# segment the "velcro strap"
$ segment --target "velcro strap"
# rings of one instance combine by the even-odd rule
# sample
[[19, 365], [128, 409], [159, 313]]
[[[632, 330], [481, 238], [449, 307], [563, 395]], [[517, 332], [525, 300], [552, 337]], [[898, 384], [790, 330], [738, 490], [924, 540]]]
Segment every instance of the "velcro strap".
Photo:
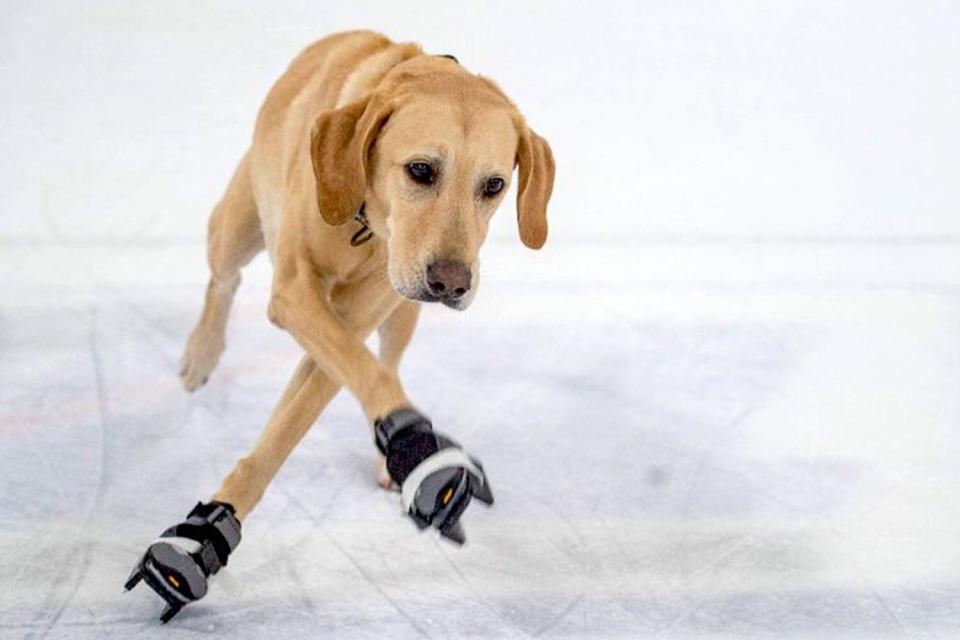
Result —
[[196, 541], [199, 548], [189, 552], [202, 554], [204, 566], [208, 568], [210, 573], [214, 573], [227, 564], [228, 557], [241, 541], [241, 525], [234, 515], [232, 507], [224, 503], [211, 502], [207, 504], [198, 503], [183, 522], [170, 528], [162, 534], [162, 538], [174, 537]]
[[410, 427], [421, 424], [432, 430], [432, 425], [428, 419], [414, 409], [407, 408], [395, 411], [384, 418], [376, 421], [374, 427], [376, 446], [383, 455], [387, 455], [389, 443], [398, 432]]
[[199, 556], [204, 572], [209, 576], [218, 572], [222, 566], [213, 543], [210, 540], [201, 545]]
[[433, 473], [441, 469], [453, 467], [465, 469], [482, 480], [484, 476], [483, 472], [476, 466], [463, 449], [456, 447], [449, 447], [438, 452], [423, 460], [407, 477], [403, 483], [401, 492], [402, 504], [405, 512], [409, 513], [421, 485], [425, 479]]
[[222, 537], [229, 549], [228, 553], [233, 551], [239, 543], [241, 538], [241, 525], [234, 515], [233, 512], [223, 505], [218, 505], [218, 510], [211, 513], [207, 520]]

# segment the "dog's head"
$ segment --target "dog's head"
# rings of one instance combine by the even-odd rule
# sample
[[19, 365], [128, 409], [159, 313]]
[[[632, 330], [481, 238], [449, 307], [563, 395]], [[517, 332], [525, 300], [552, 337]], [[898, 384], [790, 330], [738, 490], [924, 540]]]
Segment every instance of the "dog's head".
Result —
[[547, 240], [546, 210], [554, 179], [554, 163], [548, 142], [532, 131], [514, 106], [492, 82], [468, 73], [451, 60], [421, 56], [397, 66], [371, 95], [321, 115], [313, 126], [311, 146], [319, 210], [326, 223], [339, 226], [351, 220], [364, 200], [370, 226], [388, 245], [388, 277], [400, 295], [422, 301], [439, 301], [454, 309], [464, 309], [471, 303], [478, 286], [479, 249], [485, 239], [490, 219], [506, 194], [515, 166], [519, 175], [517, 208], [520, 237], [526, 246], [538, 250]]

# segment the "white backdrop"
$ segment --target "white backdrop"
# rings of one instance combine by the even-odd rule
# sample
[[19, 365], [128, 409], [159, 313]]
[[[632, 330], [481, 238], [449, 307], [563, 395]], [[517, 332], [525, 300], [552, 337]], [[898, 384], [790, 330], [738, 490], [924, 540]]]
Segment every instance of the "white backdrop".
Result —
[[[311, 2], [88, 2], [3, 3], [0, 132], [5, 189], [0, 205], [0, 239], [17, 241], [47, 238], [52, 230], [67, 240], [202, 238], [204, 218], [250, 138], [255, 114], [269, 86], [301, 48], [325, 33], [352, 28], [376, 28], [396, 39], [418, 41], [429, 51], [455, 53], [468, 68], [496, 79], [523, 109], [532, 125], [550, 139], [560, 164], [554, 229], [568, 241], [576, 238], [705, 236], [910, 237], [960, 233], [956, 157], [960, 142], [960, 69], [959, 6], [950, 2], [604, 3], [505, 2], [327, 3]], [[498, 235], [514, 237], [503, 215]]]
[[[948, 2], [593, 2], [2, 2], [0, 21], [0, 638], [256, 638], [663, 637], [956, 638], [960, 635], [960, 185], [960, 4]], [[539, 253], [520, 247], [508, 199], [483, 254], [483, 286], [467, 314], [429, 307], [401, 371], [416, 404], [484, 461], [499, 502], [489, 512], [475, 505], [464, 517], [469, 543], [458, 550], [416, 531], [374, 481], [372, 444], [354, 399], [339, 395], [291, 457], [244, 528], [244, 541], [206, 599], [186, 609], [168, 629], [156, 624], [161, 603], [143, 588], [123, 596], [119, 587], [146, 544], [208, 494], [255, 440], [301, 353], [291, 339], [265, 321], [270, 266], [261, 257], [246, 272], [228, 333], [229, 347], [207, 388], [187, 396], [177, 381], [177, 361], [199, 309], [205, 279], [204, 238], [207, 217], [250, 137], [255, 114], [268, 87], [300, 49], [323, 34], [361, 26], [420, 43], [498, 81], [555, 149], [558, 165], [549, 244]]]

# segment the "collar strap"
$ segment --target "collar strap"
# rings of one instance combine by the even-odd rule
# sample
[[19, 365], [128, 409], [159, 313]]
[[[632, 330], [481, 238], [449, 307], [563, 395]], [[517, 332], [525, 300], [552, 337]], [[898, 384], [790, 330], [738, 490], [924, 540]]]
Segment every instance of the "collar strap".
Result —
[[383, 455], [387, 454], [389, 443], [397, 433], [407, 428], [419, 425], [425, 426], [427, 430], [432, 430], [432, 425], [428, 419], [414, 409], [407, 408], [394, 411], [384, 418], [377, 420], [374, 425], [375, 441], [377, 447]]

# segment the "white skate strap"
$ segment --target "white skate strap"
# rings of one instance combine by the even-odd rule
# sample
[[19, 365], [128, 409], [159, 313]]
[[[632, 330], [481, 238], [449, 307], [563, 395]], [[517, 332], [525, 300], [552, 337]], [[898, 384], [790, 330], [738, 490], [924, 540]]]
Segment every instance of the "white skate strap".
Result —
[[431, 474], [441, 469], [453, 467], [463, 468], [475, 475], [482, 480], [485, 476], [460, 447], [449, 447], [434, 454], [422, 461], [408, 476], [403, 483], [401, 497], [404, 511], [408, 512], [416, 497], [422, 482]]
[[171, 536], [167, 537], [159, 537], [150, 544], [163, 543], [169, 544], [179, 551], [187, 555], [195, 553], [200, 549], [201, 545], [198, 541], [184, 537]]

